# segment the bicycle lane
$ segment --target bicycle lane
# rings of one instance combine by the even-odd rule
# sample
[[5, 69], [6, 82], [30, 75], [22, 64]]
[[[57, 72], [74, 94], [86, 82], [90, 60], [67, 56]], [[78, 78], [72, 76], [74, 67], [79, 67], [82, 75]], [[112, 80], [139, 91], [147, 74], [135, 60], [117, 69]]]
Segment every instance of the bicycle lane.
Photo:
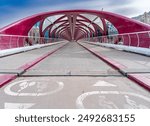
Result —
[[20, 53], [15, 55], [8, 56], [0, 59], [1, 64], [0, 75], [0, 87], [4, 86], [6, 84], [16, 78], [23, 73], [28, 69], [39, 62], [47, 57], [61, 48], [68, 43], [64, 42], [63, 43], [54, 45], [42, 48], [30, 51], [24, 53]]
[[[29, 75], [19, 77], [7, 85], [1, 88], [0, 93], [0, 99], [1, 97], [0, 106], [2, 108], [21, 108], [44, 109], [51, 109], [55, 108], [60, 109], [79, 108], [94, 108], [92, 109], [99, 108], [99, 109], [106, 108], [104, 109], [111, 108], [128, 108], [126, 109], [134, 108], [138, 109], [145, 108], [149, 108], [150, 104], [150, 93], [139, 86], [122, 75], [116, 76], [110, 74], [110, 72], [108, 76], [75, 76], [70, 75], [64, 76], [53, 76], [55, 75], [50, 76], [46, 74], [39, 76], [34, 75], [34, 76]], [[103, 68], [104, 64], [108, 66], [107, 64], [103, 63], [98, 58], [91, 54], [83, 48], [78, 48], [76, 43], [74, 47], [71, 43], [63, 48], [56, 53], [49, 57], [50, 63], [45, 59], [46, 64], [48, 64], [51, 68], [58, 65], [56, 63], [65, 64], [65, 66], [61, 65], [61, 67], [65, 67], [66, 63], [70, 63], [70, 68], [74, 68], [76, 65], [81, 71], [82, 67], [77, 65], [88, 62], [87, 63], [91, 65], [88, 65], [83, 64], [83, 69], [94, 68], [100, 69]], [[42, 67], [38, 67], [41, 63], [41, 62], [34, 67], [38, 68]], [[57, 59], [65, 59], [64, 61]], [[49, 72], [53, 69], [48, 69]], [[54, 63], [53, 65], [52, 61], [56, 62]], [[97, 62], [95, 66], [95, 62]]]
[[[99, 57], [104, 61], [115, 68], [119, 70], [122, 74], [126, 76], [130, 79], [138, 84], [149, 91], [150, 91], [150, 72], [150, 58], [148, 57], [136, 54], [122, 51], [118, 50], [116, 50], [109, 48], [102, 47], [92, 44], [91, 44], [87, 42], [81, 42], [78, 44], [80, 44], [93, 53]], [[143, 79], [144, 78], [146, 79]]]
[[150, 93], [145, 90], [141, 88], [133, 82], [126, 78], [122, 76], [118, 77], [114, 76], [105, 77], [75, 76], [58, 76], [60, 77], [52, 76], [43, 76], [39, 77], [35, 76], [36, 77], [20, 77], [14, 80], [1, 88], [0, 93], [0, 108], [11, 109], [15, 108], [16, 109], [22, 108], [29, 109], [76, 109], [74, 108], [81, 109], [137, 109], [141, 109], [150, 108]]

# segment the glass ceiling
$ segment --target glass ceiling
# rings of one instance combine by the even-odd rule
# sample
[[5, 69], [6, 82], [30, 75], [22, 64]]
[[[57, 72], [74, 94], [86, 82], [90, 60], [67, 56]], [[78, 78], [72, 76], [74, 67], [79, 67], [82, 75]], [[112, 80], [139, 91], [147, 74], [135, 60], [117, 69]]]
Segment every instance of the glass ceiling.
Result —
[[84, 24], [88, 27], [90, 27], [94, 32], [95, 30], [94, 28], [92, 24], [91, 26], [90, 23], [82, 21], [79, 21]]
[[81, 15], [92, 21], [97, 17], [96, 15], [86, 14], [79, 14]]
[[[101, 30], [104, 30], [104, 28], [103, 24], [101, 20], [98, 16], [89, 14], [79, 14], [85, 17], [91, 21], [92, 22], [96, 24], [103, 29]], [[88, 26], [91, 26], [89, 27], [93, 29], [93, 25], [92, 27], [91, 23], [88, 24]], [[94, 31], [95, 31], [95, 30], [94, 29]]]
[[51, 16], [46, 18], [44, 21], [42, 29], [43, 32], [45, 28], [53, 23], [58, 19], [63, 16], [65, 15], [54, 15], [56, 16]]
[[[92, 31], [96, 32], [98, 31], [95, 31], [99, 26], [103, 31], [104, 29], [103, 23], [101, 19], [101, 18], [96, 15], [88, 14], [81, 14], [77, 15], [76, 22], [74, 22], [75, 20], [73, 19], [75, 19], [76, 15], [75, 16], [75, 17], [73, 16], [75, 15], [71, 14], [71, 22], [68, 21], [68, 17], [64, 14], [60, 14], [62, 15], [57, 15], [48, 17], [44, 20], [43, 24], [42, 31], [45, 31], [43, 30], [52, 24], [53, 24], [55, 25], [52, 26], [51, 31], [51, 32], [55, 29], [57, 28], [56, 33], [60, 31], [61, 29], [66, 27], [67, 28], [72, 29], [71, 26], [72, 25], [75, 24], [75, 28], [80, 27], [84, 29], [85, 29], [86, 32], [90, 33], [92, 28]], [[55, 23], [55, 24], [53, 23], [60, 18], [62, 17], [64, 17], [57, 22], [59, 23]], [[103, 20], [107, 23], [109, 21], [105, 20]], [[67, 25], [67, 24], [71, 23], [71, 25]], [[65, 26], [63, 25], [61, 24], [65, 24]], [[94, 27], [97, 25], [98, 27]], [[67, 21], [66, 23], [64, 22]]]

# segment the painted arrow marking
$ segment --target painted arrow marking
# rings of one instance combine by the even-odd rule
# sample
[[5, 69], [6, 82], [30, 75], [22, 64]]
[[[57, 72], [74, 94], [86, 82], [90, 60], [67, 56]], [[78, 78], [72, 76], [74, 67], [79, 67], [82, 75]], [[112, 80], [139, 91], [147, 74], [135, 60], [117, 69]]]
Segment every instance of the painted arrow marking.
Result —
[[105, 81], [100, 81], [96, 82], [93, 86], [108, 87], [117, 87], [117, 85], [112, 84]]

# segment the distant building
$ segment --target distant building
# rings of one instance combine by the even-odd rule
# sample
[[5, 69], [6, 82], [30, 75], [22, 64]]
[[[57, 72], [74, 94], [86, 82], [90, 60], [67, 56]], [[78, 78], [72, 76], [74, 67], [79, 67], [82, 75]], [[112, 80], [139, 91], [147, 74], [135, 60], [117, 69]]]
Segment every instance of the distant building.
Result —
[[40, 33], [39, 32], [39, 27], [35, 25], [35, 26], [32, 27], [28, 34], [28, 35], [30, 39], [31, 42], [32, 40], [32, 44], [38, 44], [39, 42]]
[[145, 13], [136, 17], [133, 17], [133, 19], [140, 21], [147, 24], [150, 24], [150, 12], [143, 12]]
[[28, 34], [30, 36], [37, 37], [41, 36], [39, 34], [39, 28], [34, 26], [33, 26], [31, 30], [30, 30]]

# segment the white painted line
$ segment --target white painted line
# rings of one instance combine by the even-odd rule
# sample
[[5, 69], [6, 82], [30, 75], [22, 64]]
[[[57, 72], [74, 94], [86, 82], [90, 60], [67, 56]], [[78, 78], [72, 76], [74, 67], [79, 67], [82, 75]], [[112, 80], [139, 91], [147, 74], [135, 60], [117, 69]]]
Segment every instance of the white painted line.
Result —
[[4, 103], [4, 109], [26, 109], [30, 108], [36, 104], [32, 103]]
[[82, 109], [84, 109], [85, 108], [83, 104], [84, 99], [88, 96], [95, 95], [95, 94], [99, 94], [99, 91], [94, 91], [90, 92], [87, 92], [81, 95], [77, 98], [76, 103], [77, 108]]
[[[38, 89], [36, 93], [24, 93], [23, 90], [29, 87], [33, 86], [38, 85], [38, 82], [36, 82], [29, 80], [22, 80], [20, 81], [19, 81], [9, 84], [4, 90], [5, 93], [12, 96], [41, 96], [50, 95], [58, 92], [62, 90], [64, 86], [64, 83], [63, 82], [59, 82], [55, 83], [59, 86], [55, 89], [53, 90], [52, 91], [39, 93], [41, 90], [41, 88], [39, 91]], [[17, 90], [16, 92], [11, 90], [13, 86], [18, 86], [19, 88], [18, 92]]]
[[92, 86], [94, 86], [107, 87], [117, 87], [117, 85], [112, 84], [105, 81], [97, 81], [99, 82], [95, 82], [97, 83]]
[[[76, 107], [80, 109], [84, 109], [85, 108], [84, 103], [83, 103], [85, 99], [89, 96], [94, 95], [124, 95], [122, 96], [126, 97], [126, 95], [133, 96], [137, 98], [139, 98], [146, 101], [150, 103], [150, 98], [147, 97], [142, 95], [130, 92], [115, 91], [90, 91], [92, 92], [87, 92], [79, 96], [76, 101]], [[146, 108], [146, 106], [142, 105], [139, 105], [134, 107], [138, 108]], [[129, 101], [128, 99], [128, 103], [129, 105]], [[131, 101], [130, 104], [131, 106]]]

